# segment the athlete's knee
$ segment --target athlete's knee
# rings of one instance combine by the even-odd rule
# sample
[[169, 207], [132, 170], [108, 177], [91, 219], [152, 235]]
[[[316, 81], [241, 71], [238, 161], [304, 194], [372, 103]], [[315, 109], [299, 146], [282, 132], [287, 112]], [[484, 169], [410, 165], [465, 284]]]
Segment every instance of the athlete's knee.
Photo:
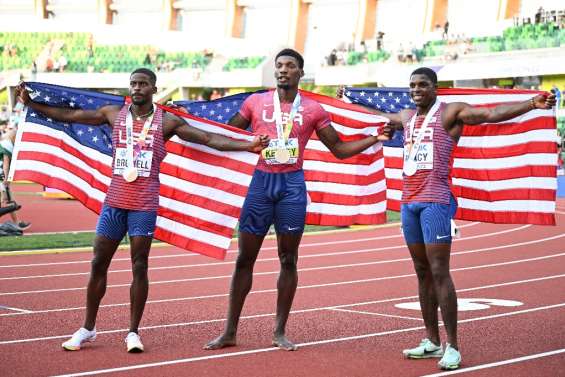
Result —
[[427, 263], [416, 261], [415, 260], [414, 265], [415, 270], [418, 280], [421, 282], [425, 281], [429, 276], [432, 272], [431, 273], [430, 265]]
[[136, 277], [145, 277], [147, 276], [148, 268], [148, 262], [146, 258], [137, 258], [132, 264], [132, 272], [135, 278]]
[[106, 275], [110, 264], [110, 260], [108, 260], [108, 258], [101, 257], [100, 255], [96, 255], [93, 259], [91, 263], [91, 269], [92, 275], [97, 276], [102, 276]]
[[297, 257], [295, 254], [291, 253], [284, 253], [280, 255], [279, 254], [280, 265], [282, 270], [295, 271], [296, 271], [297, 267]]
[[444, 263], [430, 263], [430, 268], [434, 281], [439, 282], [443, 282], [450, 278], [450, 275], [449, 266]]
[[255, 258], [254, 257], [242, 254], [239, 254], [237, 258], [235, 266], [236, 270], [252, 270], [255, 262]]

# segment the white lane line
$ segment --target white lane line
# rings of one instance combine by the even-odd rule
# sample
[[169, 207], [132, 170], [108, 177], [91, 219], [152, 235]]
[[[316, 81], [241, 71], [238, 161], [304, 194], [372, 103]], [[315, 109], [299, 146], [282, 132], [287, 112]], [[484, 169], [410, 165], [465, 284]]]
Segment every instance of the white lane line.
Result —
[[469, 372], [501, 366], [541, 358], [555, 355], [565, 353], [565, 348], [561, 349], [540, 353], [529, 355], [511, 359], [504, 360], [496, 362], [486, 364], [478, 365], [471, 367], [459, 369], [454, 371], [450, 371], [422, 376], [425, 377], [429, 377], [444, 376]]
[[[351, 239], [336, 241], [301, 243], [299, 248], [319, 246], [335, 245], [369, 241], [376, 241], [394, 238], [399, 238], [403, 236], [399, 233], [393, 235], [385, 236], [362, 238]], [[32, 263], [26, 264], [22, 264], [0, 265], [0, 268], [36, 267], [54, 266], [58, 266], [74, 264], [91, 264], [91, 259], [87, 260], [83, 260], [63, 262]], [[202, 256], [199, 254], [186, 252], [181, 254], [171, 254], [150, 256], [149, 260], [170, 258], [193, 257]], [[473, 222], [459, 226], [459, 229], [466, 228], [480, 224], [479, 222]], [[131, 261], [131, 258], [114, 258], [111, 262], [127, 262]], [[278, 246], [261, 247], [261, 252], [268, 250], [276, 250]], [[208, 264], [192, 265], [194, 266], [215, 265], [225, 263], [223, 262], [217, 262]], [[233, 250], [228, 250], [228, 253], [237, 253], [237, 250], [231, 249]], [[510, 231], [519, 230], [523, 228], [512, 228]], [[307, 255], [302, 255], [299, 257], [303, 258], [310, 257]], [[225, 262], [226, 263], [233, 263], [233, 261]], [[493, 234], [495, 235], [499, 234], [498, 232]], [[482, 237], [488, 236], [488, 232], [487, 234]], [[262, 261], [260, 258], [258, 262]]]
[[[290, 314], [308, 313], [333, 309], [357, 307], [408, 300], [417, 299], [419, 296], [406, 296], [400, 297], [376, 300], [345, 304], [322, 307], [317, 307], [305, 309], [292, 310]], [[457, 293], [471, 292], [481, 290], [529, 283], [550, 280], [565, 277], [565, 274], [551, 276], [493, 284], [489, 285], [459, 289], [456, 290]], [[225, 318], [220, 319], [214, 319], [177, 323], [158, 325], [142, 326], [139, 330], [146, 330], [190, 326], [220, 322], [224, 322]], [[68, 338], [71, 334], [53, 336], [10, 340], [0, 341], [0, 345], [32, 342]], [[252, 319], [275, 316], [275, 313], [260, 314], [243, 316], [240, 319]], [[97, 335], [127, 332], [127, 328], [122, 329], [102, 330], [97, 331]], [[298, 287], [300, 288], [316, 288], [319, 286]], [[273, 288], [270, 292], [277, 292]], [[263, 293], [261, 292], [250, 292], [253, 293]], [[375, 281], [380, 279], [371, 279]], [[340, 283], [332, 283], [336, 285]]]
[[28, 310], [16, 308], [2, 305], [0, 305], [0, 309], [9, 310], [17, 312], [23, 314], [29, 314], [33, 312]]
[[[255, 354], [274, 351], [279, 349], [274, 347], [269, 347], [244, 351], [223, 353], [206, 356], [194, 357], [157, 362], [143, 364], [139, 364], [122, 367], [94, 370], [63, 375], [55, 377], [70, 376], [85, 376], [118, 372], [170, 365], [191, 363], [200, 361], [233, 357], [244, 355]], [[302, 347], [314, 346], [328, 344], [344, 342], [396, 334], [415, 331], [419, 331], [425, 328], [423, 325], [417, 327], [405, 328], [386, 331], [339, 338], [327, 339], [297, 344], [297, 346]], [[539, 307], [496, 315], [491, 316], [487, 316], [459, 321], [459, 324], [517, 315], [565, 307], [565, 303]]]
[[328, 310], [343, 312], [359, 314], [362, 314], [374, 316], [379, 316], [393, 318], [404, 319], [420, 321], [424, 321], [423, 320], [422, 318], [416, 318], [412, 317], [395, 315], [379, 313], [371, 312], [366, 311], [352, 310], [337, 308], [332, 308]]
[[[412, 277], [416, 274], [409, 274], [403, 275], [355, 280], [309, 285], [298, 286], [297, 289], [309, 289], [322, 288], [332, 286], [359, 284], [369, 283], [396, 278]], [[215, 298], [228, 297], [229, 293], [222, 293], [219, 294], [182, 297], [167, 299], [148, 300], [145, 304], [173, 303], [174, 302], [211, 299]], [[510, 285], [548, 280], [558, 278], [565, 277], [565, 274], [561, 274], [544, 277], [522, 280], [505, 283], [501, 283], [475, 288], [471, 288], [456, 290], [459, 292], [465, 292], [471, 290], [499, 287]], [[24, 314], [39, 314], [70, 311], [85, 310], [84, 306], [79, 307], [75, 307], [48, 309], [32, 311]], [[131, 302], [111, 304], [102, 304], [99, 308], [107, 308], [129, 306]], [[278, 289], [266, 289], [250, 291], [249, 294], [254, 294], [275, 293]], [[17, 316], [25, 313], [5, 313], [0, 316]], [[410, 296], [391, 300], [411, 299], [417, 298], [417, 296]], [[352, 304], [353, 306], [370, 304], [378, 302], [373, 301], [368, 303]]]
[[[502, 249], [528, 245], [539, 243], [565, 237], [565, 233], [541, 239], [485, 248], [459, 252], [453, 252], [450, 256], [455, 256]], [[353, 264], [339, 265], [334, 265], [318, 267], [298, 269], [299, 272], [304, 271], [311, 271], [364, 266], [400, 262], [411, 261], [411, 258], [402, 258], [398, 259]], [[60, 288], [45, 290], [19, 291], [13, 292], [0, 292], [0, 296], [57, 292], [63, 292], [85, 290], [87, 287], [74, 287], [72, 288]], [[233, 276], [231, 275], [223, 275], [206, 277], [181, 279], [158, 281], [150, 281], [150, 285], [177, 283], [184, 282], [212, 280], [227, 278], [231, 278]], [[372, 251], [387, 250], [392, 249], [403, 248], [406, 246], [401, 246], [386, 247], [382, 248], [357, 250], [341, 253], [344, 254], [349, 254]], [[279, 274], [279, 270], [276, 271], [262, 272], [254, 273], [255, 276]], [[131, 283], [108, 285], [107, 288], [130, 287]]]
[[[397, 234], [382, 236], [332, 241], [305, 243], [300, 243], [300, 248], [344, 244], [371, 241], [375, 241], [395, 238], [399, 238], [403, 235], [397, 232]], [[86, 260], [63, 262], [57, 262], [39, 263], [27, 264], [5, 265], [0, 265], [0, 268], [28, 267], [47, 266], [73, 264], [78, 264], [91, 263], [91, 259]], [[149, 260], [181, 257], [193, 257], [202, 256], [201, 254], [193, 253], [188, 251], [183, 253], [153, 256], [149, 256]], [[260, 251], [276, 250], [278, 246], [263, 246]], [[131, 258], [128, 257], [124, 258], [114, 258], [112, 262], [121, 261], [131, 261]], [[227, 253], [237, 253], [238, 249], [229, 249]], [[480, 224], [478, 223], [472, 223], [459, 227], [469, 226], [472, 224]]]
[[[380, 251], [385, 251], [397, 249], [403, 249], [407, 247], [403, 244], [396, 246], [392, 246], [377, 248], [354, 250], [339, 252], [331, 252], [302, 255], [298, 257], [301, 259], [349, 255], [356, 254]], [[77, 272], [75, 273], [69, 273], [42, 275], [18, 276], [0, 278], [0, 281], [34, 279], [59, 277], [82, 276], [88, 276], [91, 272]], [[155, 267], [150, 268], [150, 271], [167, 270], [200, 267], [208, 267], [226, 265], [233, 265], [235, 261], [228, 261], [226, 262], [214, 262], [195, 264], [169, 266]], [[469, 237], [465, 239], [455, 239], [455, 241], [468, 240], [476, 238], [480, 238], [508, 233], [521, 230], [531, 226], [529, 225], [525, 225], [519, 227], [506, 230]], [[279, 257], [274, 257], [272, 258], [265, 258], [257, 259], [257, 262], [267, 262], [278, 261]], [[109, 270], [108, 273], [131, 273], [131, 267], [130, 269], [114, 270]]]

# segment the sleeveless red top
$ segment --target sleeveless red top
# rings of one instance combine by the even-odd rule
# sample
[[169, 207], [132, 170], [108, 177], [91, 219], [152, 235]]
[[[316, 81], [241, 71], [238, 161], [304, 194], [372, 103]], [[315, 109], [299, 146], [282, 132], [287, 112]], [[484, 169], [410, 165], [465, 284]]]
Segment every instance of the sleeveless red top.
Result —
[[[412, 176], [403, 175], [403, 184], [402, 203], [417, 202], [431, 202], [445, 204], [449, 205], [451, 193], [450, 184], [450, 173], [453, 159], [452, 153], [456, 145], [453, 139], [444, 128], [442, 124], [442, 114], [446, 104], [441, 103], [436, 113], [431, 118], [422, 142], [433, 142], [433, 169], [427, 170], [419, 170]], [[425, 116], [417, 116], [414, 128], [414, 141], [419, 133], [415, 130], [421, 129]], [[404, 126], [404, 147], [408, 148], [410, 131], [408, 126]]]
[[[124, 105], [120, 111], [116, 119], [113, 127], [112, 138], [113, 155], [112, 164], [112, 179], [105, 200], [105, 204], [113, 207], [134, 210], [153, 211], [157, 211], [159, 204], [159, 190], [160, 184], [159, 177], [160, 165], [166, 154], [164, 143], [162, 124], [163, 124], [163, 111], [157, 106], [152, 122], [151, 126], [146, 138], [146, 142], [143, 151], [153, 151], [150, 173], [148, 177], [139, 176], [135, 181], [131, 182], [125, 181], [122, 175], [114, 174], [114, 170], [117, 148], [126, 148], [126, 116], [130, 105]], [[133, 119], [133, 140], [134, 144], [137, 142], [145, 121], [137, 121]]]

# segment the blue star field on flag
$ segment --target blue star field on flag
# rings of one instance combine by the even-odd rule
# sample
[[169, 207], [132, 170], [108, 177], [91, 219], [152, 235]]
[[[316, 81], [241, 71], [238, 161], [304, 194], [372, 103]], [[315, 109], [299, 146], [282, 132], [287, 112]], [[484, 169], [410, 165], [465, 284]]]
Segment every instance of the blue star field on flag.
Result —
[[[25, 84], [33, 101], [47, 105], [67, 108], [71, 109], [94, 110], [104, 106], [111, 105], [123, 106], [124, 102], [124, 97], [110, 94], [86, 90], [64, 87], [48, 84], [33, 82], [26, 82]], [[30, 108], [27, 113], [26, 122], [30, 122], [44, 125], [57, 130], [62, 131], [78, 142], [88, 147], [96, 149], [105, 154], [112, 155], [111, 135], [112, 131], [109, 125], [95, 126], [76, 123], [68, 123], [55, 121], [41, 113]]]
[[[413, 103], [408, 94], [408, 88], [346, 88], [345, 95], [354, 103], [374, 108], [380, 111], [388, 113], [395, 113], [406, 108], [415, 108]], [[210, 101], [175, 101], [174, 104], [186, 108], [192, 115], [204, 118], [221, 123], [227, 123], [239, 110], [244, 100], [252, 94], [264, 92], [265, 90], [254, 92], [247, 92], [225, 97]], [[401, 131], [397, 131], [391, 140], [383, 144], [387, 146], [398, 147], [403, 146], [403, 137]]]
[[242, 104], [246, 98], [255, 93], [261, 93], [266, 91], [264, 89], [256, 92], [246, 92], [224, 97], [210, 101], [175, 101], [174, 104], [186, 108], [192, 115], [217, 122], [227, 124], [230, 119], [238, 112]]
[[[396, 113], [405, 109], [415, 109], [415, 106], [409, 94], [408, 88], [358, 88], [346, 87], [344, 94], [352, 103], [370, 107], [385, 113]], [[384, 143], [385, 146], [398, 147], [403, 146], [403, 136], [402, 131], [396, 131], [391, 140]]]

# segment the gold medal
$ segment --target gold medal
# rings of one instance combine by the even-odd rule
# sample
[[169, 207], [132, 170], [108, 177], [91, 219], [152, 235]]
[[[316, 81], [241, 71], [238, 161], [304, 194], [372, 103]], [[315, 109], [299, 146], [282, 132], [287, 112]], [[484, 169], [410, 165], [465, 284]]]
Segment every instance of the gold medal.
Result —
[[415, 161], [411, 160], [408, 160], [404, 162], [403, 171], [405, 175], [409, 176], [413, 176], [417, 171], [417, 164]]
[[275, 160], [279, 163], [283, 164], [288, 162], [290, 159], [290, 155], [289, 150], [284, 148], [279, 148], [281, 149], [277, 149], [275, 153]]
[[123, 177], [126, 182], [130, 183], [136, 180], [138, 176], [138, 171], [137, 169], [132, 167], [133, 168], [128, 168], [123, 171]]

